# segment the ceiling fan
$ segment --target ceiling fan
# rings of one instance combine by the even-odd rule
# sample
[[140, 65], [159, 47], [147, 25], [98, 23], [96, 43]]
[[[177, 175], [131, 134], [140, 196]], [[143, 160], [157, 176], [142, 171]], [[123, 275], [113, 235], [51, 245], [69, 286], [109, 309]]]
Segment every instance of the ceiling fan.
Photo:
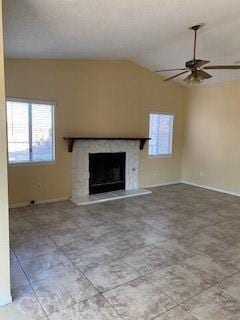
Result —
[[193, 59], [185, 63], [185, 68], [168, 69], [162, 70], [157, 70], [154, 72], [182, 71], [181, 72], [164, 80], [164, 81], [168, 81], [178, 77], [184, 74], [191, 73], [183, 80], [189, 84], [198, 84], [207, 79], [211, 78], [212, 76], [204, 70], [223, 70], [236, 69], [240, 69], [240, 65], [214, 65], [206, 66], [210, 61], [206, 60], [196, 59], [196, 51], [197, 33], [200, 28], [203, 27], [203, 24], [193, 26], [189, 29], [194, 31], [194, 42]]

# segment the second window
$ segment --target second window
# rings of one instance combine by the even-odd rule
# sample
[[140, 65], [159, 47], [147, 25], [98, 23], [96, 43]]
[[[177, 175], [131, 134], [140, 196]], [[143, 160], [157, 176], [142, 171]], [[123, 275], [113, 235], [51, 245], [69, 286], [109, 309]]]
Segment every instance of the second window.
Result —
[[171, 155], [172, 153], [173, 135], [173, 129], [174, 115], [170, 114], [151, 113], [153, 114], [150, 114], [149, 125], [149, 135], [151, 139], [149, 142], [149, 155], [156, 156], [154, 155], [164, 156]]

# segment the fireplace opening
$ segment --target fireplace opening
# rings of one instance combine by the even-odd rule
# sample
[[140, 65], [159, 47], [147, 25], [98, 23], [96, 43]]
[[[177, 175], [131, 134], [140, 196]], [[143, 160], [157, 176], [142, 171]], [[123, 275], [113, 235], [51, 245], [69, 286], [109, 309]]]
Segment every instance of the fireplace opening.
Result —
[[89, 154], [89, 171], [90, 175], [89, 180], [89, 194], [94, 194], [111, 191], [125, 189], [125, 177], [126, 155], [125, 151], [120, 153], [99, 153]]

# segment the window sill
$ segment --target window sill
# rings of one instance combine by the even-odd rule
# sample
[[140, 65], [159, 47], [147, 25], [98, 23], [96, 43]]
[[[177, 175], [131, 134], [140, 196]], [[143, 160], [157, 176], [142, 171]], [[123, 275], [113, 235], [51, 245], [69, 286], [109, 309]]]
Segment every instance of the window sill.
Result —
[[56, 164], [56, 160], [52, 160], [54, 161], [45, 161], [33, 162], [29, 162], [13, 163], [8, 163], [8, 166], [11, 167], [27, 166], [31, 166], [38, 165], [42, 166], [43, 165], [54, 165]]
[[168, 154], [166, 155], [160, 154], [158, 155], [148, 155], [148, 158], [152, 159], [157, 158], [173, 158], [173, 154]]

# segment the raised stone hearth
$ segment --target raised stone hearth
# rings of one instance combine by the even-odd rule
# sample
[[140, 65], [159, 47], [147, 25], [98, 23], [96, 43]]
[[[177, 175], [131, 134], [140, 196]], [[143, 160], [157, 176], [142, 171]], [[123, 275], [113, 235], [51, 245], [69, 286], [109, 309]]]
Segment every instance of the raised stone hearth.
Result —
[[[107, 140], [78, 140], [80, 141], [75, 141], [75, 143], [72, 155], [72, 201], [79, 205], [89, 203], [106, 201], [124, 197], [135, 196], [141, 194], [149, 193], [150, 191], [142, 189], [139, 189], [139, 141]], [[104, 193], [89, 196], [89, 154], [94, 153], [106, 153], [108, 152], [113, 153], [122, 152], [126, 152], [125, 185], [125, 190]]]
[[85, 205], [103, 202], [108, 201], [117, 200], [119, 199], [131, 197], [144, 195], [152, 193], [151, 191], [146, 189], [138, 188], [139, 189], [129, 190], [119, 190], [111, 192], [101, 193], [92, 195], [82, 196], [77, 197], [73, 200], [72, 200], [75, 204], [80, 205]]

